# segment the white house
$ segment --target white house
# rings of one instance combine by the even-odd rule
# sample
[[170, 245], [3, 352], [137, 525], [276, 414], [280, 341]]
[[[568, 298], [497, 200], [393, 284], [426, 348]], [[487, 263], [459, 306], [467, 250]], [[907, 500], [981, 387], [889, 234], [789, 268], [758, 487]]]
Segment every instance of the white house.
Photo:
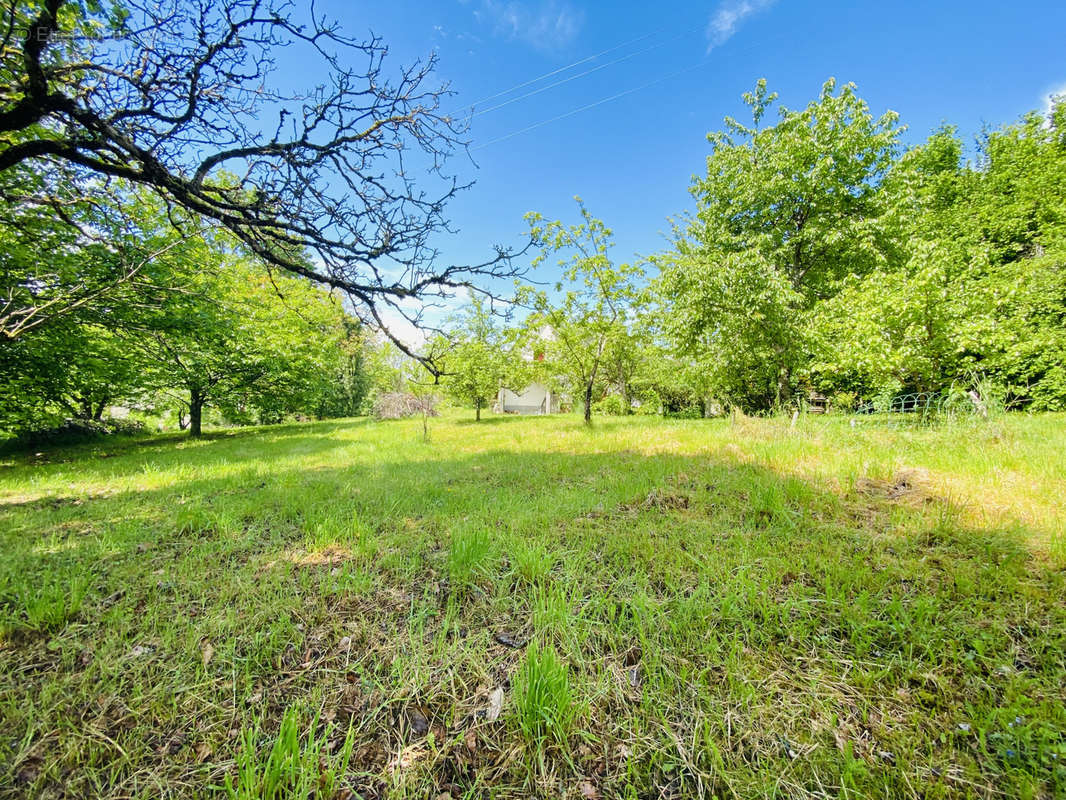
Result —
[[[518, 392], [505, 388], [500, 388], [494, 408], [494, 412], [532, 415], [560, 413], [561, 402], [568, 402], [568, 396], [553, 391], [544, 384], [534, 381]], [[545, 343], [555, 340], [554, 332], [550, 326], [544, 324], [537, 332], [535, 339], [526, 346], [521, 354], [522, 359], [529, 362], [544, 361]]]
[[542, 384], [535, 382], [525, 387], [522, 391], [517, 393], [505, 388], [499, 389], [495, 410], [499, 413], [534, 414], [541, 414], [558, 413], [560, 409], [560, 396]]

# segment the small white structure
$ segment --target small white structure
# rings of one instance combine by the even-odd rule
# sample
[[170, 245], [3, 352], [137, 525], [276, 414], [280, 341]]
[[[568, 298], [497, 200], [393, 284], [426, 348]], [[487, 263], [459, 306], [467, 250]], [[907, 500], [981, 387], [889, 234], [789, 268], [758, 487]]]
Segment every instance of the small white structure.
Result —
[[517, 393], [505, 388], [501, 388], [498, 394], [495, 410], [499, 413], [511, 413], [532, 415], [558, 413], [560, 409], [560, 396], [542, 384], [535, 382], [525, 387], [522, 391]]

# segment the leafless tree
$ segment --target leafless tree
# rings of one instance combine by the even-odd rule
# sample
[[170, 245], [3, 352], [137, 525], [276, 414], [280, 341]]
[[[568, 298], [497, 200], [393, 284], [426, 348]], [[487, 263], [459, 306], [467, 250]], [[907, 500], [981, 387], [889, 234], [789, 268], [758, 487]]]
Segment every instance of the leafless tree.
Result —
[[[0, 174], [20, 165], [69, 172], [69, 184], [105, 188], [111, 180], [149, 187], [174, 207], [227, 230], [268, 265], [295, 273], [347, 294], [360, 316], [388, 331], [382, 313], [388, 306], [418, 325], [425, 305], [463, 286], [490, 293], [498, 279], [517, 277], [513, 250], [497, 245], [483, 264], [442, 265], [432, 240], [449, 230], [444, 204], [465, 186], [445, 168], [449, 156], [465, 147], [463, 123], [441, 110], [449, 89], [432, 83], [433, 56], [389, 75], [385, 62], [387, 48], [379, 38], [352, 39], [311, 5], [305, 11], [283, 0], [127, 0], [121, 3], [8, 0], [0, 31]], [[284, 49], [287, 64], [301, 63], [300, 76], [281, 74], [277, 58]], [[318, 84], [303, 91], [286, 87], [305, 74]]]

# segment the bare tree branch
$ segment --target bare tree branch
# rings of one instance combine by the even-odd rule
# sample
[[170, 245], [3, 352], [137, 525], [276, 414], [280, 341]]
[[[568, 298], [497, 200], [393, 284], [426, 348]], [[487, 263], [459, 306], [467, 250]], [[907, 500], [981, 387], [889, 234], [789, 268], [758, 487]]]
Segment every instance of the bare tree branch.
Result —
[[[385, 68], [386, 47], [379, 38], [351, 39], [311, 5], [306, 14], [284, 0], [129, 0], [120, 5], [17, 0], [7, 5], [0, 27], [5, 46], [0, 53], [0, 172], [27, 164], [48, 170], [68, 170], [73, 176], [108, 176], [151, 188], [169, 204], [225, 229], [267, 263], [346, 293], [363, 314], [387, 330], [378, 307], [416, 298], [446, 297], [466, 286], [491, 294], [501, 279], [520, 277], [513, 249], [498, 247], [483, 264], [441, 266], [432, 239], [450, 230], [443, 208], [466, 185], [444, 169], [450, 155], [465, 148], [463, 125], [440, 110], [449, 88], [430, 84], [435, 56], [390, 73]], [[283, 48], [321, 82], [303, 91], [287, 91], [275, 58]]]

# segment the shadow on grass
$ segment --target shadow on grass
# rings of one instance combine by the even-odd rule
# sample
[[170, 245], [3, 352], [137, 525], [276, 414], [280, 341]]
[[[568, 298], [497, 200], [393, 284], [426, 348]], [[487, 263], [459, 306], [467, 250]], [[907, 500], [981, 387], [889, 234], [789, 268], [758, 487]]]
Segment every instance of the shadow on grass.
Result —
[[134, 434], [120, 433], [77, 442], [33, 446], [17, 444], [11, 441], [0, 444], [0, 457], [12, 459], [10, 463], [0, 465], [0, 469], [26, 465], [37, 466], [52, 463], [67, 463], [85, 458], [107, 458], [183, 444], [202, 446], [209, 443], [237, 441], [248, 438], [262, 438], [270, 441], [292, 437], [331, 436], [339, 431], [356, 429], [371, 422], [368, 417], [307, 423], [295, 422], [282, 424], [209, 429], [199, 437], [193, 438], [185, 431]]
[[[201, 529], [186, 545], [190, 548], [211, 531], [214, 518], [237, 512], [246, 528], [261, 525], [274, 536], [298, 543], [323, 520], [346, 516], [381, 534], [400, 535], [414, 523], [439, 535], [454, 527], [475, 525], [533, 536], [591, 522], [622, 526], [645, 510], [682, 509], [689, 517], [699, 514], [728, 536], [778, 536], [789, 551], [825, 543], [827, 531], [861, 540], [884, 536], [887, 529], [919, 531], [926, 541], [961, 547], [960, 555], [1001, 561], [1025, 555], [1021, 523], [957, 535], [948, 516], [951, 503], [917, 507], [862, 495], [846, 497], [823, 486], [759, 465], [693, 455], [646, 455], [631, 449], [597, 453], [488, 451], [466, 456], [425, 458], [425, 450], [400, 451], [390, 462], [349, 460], [342, 464], [318, 464], [297, 468], [280, 465], [289, 456], [313, 456], [361, 442], [334, 436], [336, 430], [352, 430], [350, 422], [261, 428], [254, 431], [217, 432], [201, 441], [156, 441], [143, 448], [132, 445], [125, 456], [156, 450], [153, 461], [128, 463], [93, 457], [81, 470], [86, 477], [113, 479], [148, 468], [163, 471], [177, 466], [194, 468], [208, 477], [179, 478], [159, 488], [0, 501], [0, 522], [30, 532], [8, 542], [10, 558], [30, 557], [32, 572], [57, 561], [75, 561], [93, 549], [142, 547], [146, 541], [167, 539], [178, 549], [193, 520]], [[274, 449], [246, 451], [219, 450], [217, 446], [252, 438], [273, 439]], [[57, 553], [37, 550], [40, 539], [68, 541]], [[78, 523], [100, 534], [78, 542]], [[25, 517], [43, 511], [54, 514], [52, 523]], [[214, 465], [227, 468], [224, 478], [209, 477]]]
[[[808, 786], [842, 775], [853, 763], [811, 730], [818, 713], [853, 714], [881, 707], [889, 676], [903, 688], [946, 662], [926, 708], [893, 723], [878, 746], [902, 753], [924, 745], [926, 719], [939, 712], [948, 720], [969, 702], [998, 712], [996, 695], [967, 688], [1003, 663], [1046, 693], [1054, 691], [1055, 652], [1041, 636], [1053, 620], [1046, 596], [1035, 601], [1018, 588], [1026, 578], [1025, 553], [1011, 534], [996, 530], [968, 532], [926, 508], [838, 494], [812, 482], [724, 457], [670, 454], [485, 451], [463, 456], [427, 447], [399, 447], [384, 456], [295, 469], [284, 458], [359, 443], [333, 436], [351, 422], [231, 433], [162, 454], [156, 462], [227, 467], [225, 478], [179, 478], [165, 487], [70, 499], [57, 506], [8, 506], [0, 510], [6, 573], [27, 581], [95, 575], [76, 635], [86, 641], [107, 636], [109, 597], [128, 604], [129, 642], [151, 641], [163, 624], [177, 625], [192, 644], [165, 655], [205, 675], [199, 695], [183, 696], [182, 718], [198, 715], [205, 727], [228, 731], [235, 723], [229, 700], [239, 690], [220, 681], [241, 669], [246, 686], [283, 686], [264, 713], [277, 717], [284, 704], [334, 692], [348, 664], [323, 651], [321, 675], [309, 667], [316, 624], [336, 638], [334, 607], [324, 599], [335, 564], [303, 561], [264, 590], [268, 564], [293, 551], [373, 546], [361, 563], [373, 589], [343, 618], [374, 638], [349, 637], [361, 673], [345, 672], [351, 681], [380, 680], [383, 697], [409, 697], [412, 690], [444, 719], [458, 719], [448, 683], [407, 686], [402, 669], [384, 658], [425, 640], [415, 621], [437, 620], [440, 601], [429, 587], [440, 586], [465, 631], [446, 668], [420, 671], [426, 681], [454, 679], [469, 688], [485, 680], [486, 665], [515, 657], [492, 637], [502, 616], [509, 625], [533, 625], [529, 600], [511, 576], [520, 544], [542, 545], [548, 555], [541, 614], [550, 618], [550, 588], [566, 591], [559, 619], [576, 618], [585, 638], [567, 657], [577, 687], [593, 685], [602, 669], [618, 664], [624, 692], [590, 718], [622, 722], [590, 731], [609, 753], [636, 727], [649, 737], [630, 758], [605, 768], [605, 779], [637, 782], [642, 796], [695, 796], [698, 777], [728, 772], [755, 796], [761, 768]], [[191, 785], [202, 766], [139, 745], [138, 732], [115, 729], [110, 734], [131, 756], [108, 773], [116, 797], [149, 768], [164, 785]], [[505, 720], [478, 733], [491, 741], [475, 753], [458, 737], [454, 753], [426, 766], [427, 797], [444, 790], [452, 762], [481, 764], [516, 795], [522, 794], [521, 771], [489, 761], [493, 753], [515, 751]], [[394, 720], [402, 702], [350, 713], [361, 737], [355, 768], [381, 775], [374, 753], [400, 753], [408, 743]], [[303, 666], [278, 679], [287, 639], [259, 663], [237, 657], [289, 602], [302, 627], [287, 632]], [[210, 667], [200, 648], [202, 621], [238, 605], [247, 625], [235, 632], [232, 655], [217, 654]], [[467, 577], [475, 590], [459, 594], [451, 545], [473, 531], [486, 532], [490, 563]], [[697, 727], [722, 749], [695, 750], [683, 768], [659, 763], [677, 739], [658, 729], [667, 722]], [[874, 754], [870, 772], [852, 774], [859, 797], [887, 787], [902, 796], [908, 779]], [[754, 734], [735, 752], [717, 728], [720, 708], [743, 709]], [[69, 741], [52, 752], [75, 783], [91, 758]], [[968, 756], [968, 744], [908, 756], [938, 768]], [[913, 664], [909, 673], [892, 666], [847, 684], [858, 659]], [[6, 696], [29, 707], [30, 684], [0, 678]], [[577, 786], [582, 774], [567, 755], [551, 762], [562, 778]], [[39, 680], [76, 680], [80, 663], [73, 658]], [[226, 449], [252, 435], [276, 439], [274, 449]], [[638, 665], [646, 700], [633, 702], [628, 658]], [[30, 660], [20, 650], [28, 641], [0, 653], [0, 665]], [[106, 467], [114, 478], [143, 466], [133, 459]], [[47, 718], [35, 722], [41, 731], [62, 729]], [[795, 673], [798, 688], [774, 682]], [[1004, 781], [988, 760], [988, 780]], [[836, 700], [833, 681], [851, 693]], [[214, 757], [224, 770], [225, 744]], [[963, 663], [980, 649], [975, 667]], [[389, 591], [403, 599], [390, 607]]]
[[522, 420], [527, 420], [543, 415], [494, 414], [489, 415], [483, 415], [479, 421], [472, 416], [457, 418], [452, 421], [456, 424], [463, 426], [483, 426], [488, 427], [513, 423]]

